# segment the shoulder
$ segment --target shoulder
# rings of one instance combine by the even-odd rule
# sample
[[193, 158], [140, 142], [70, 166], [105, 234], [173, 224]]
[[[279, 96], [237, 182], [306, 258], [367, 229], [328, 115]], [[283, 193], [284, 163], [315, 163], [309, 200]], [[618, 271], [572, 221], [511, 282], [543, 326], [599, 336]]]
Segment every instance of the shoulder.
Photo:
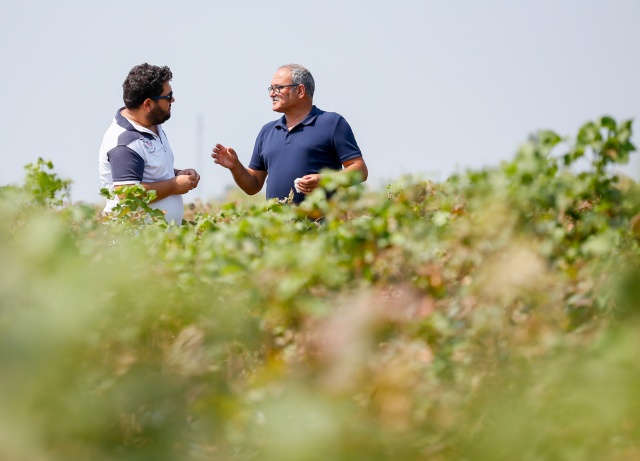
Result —
[[270, 133], [274, 131], [278, 125], [281, 125], [281, 119], [271, 121], [265, 124], [260, 130], [257, 136], [257, 140], [263, 139]]
[[276, 126], [281, 125], [283, 124], [282, 117], [275, 120], [269, 122], [264, 125], [263, 126], [260, 131], [261, 133], [273, 130]]
[[146, 158], [146, 155], [156, 150], [153, 142], [144, 136], [144, 133], [125, 131], [120, 133], [115, 140], [106, 147], [107, 155], [109, 159], [133, 156], [142, 158]]
[[262, 127], [261, 131], [267, 131], [274, 128], [276, 126], [281, 123], [281, 120], [279, 119], [275, 120], [274, 120], [267, 123]]
[[144, 161], [142, 149], [135, 149], [136, 146], [118, 145], [110, 149], [106, 154], [107, 159], [111, 162], [118, 161], [128, 161], [125, 159], [131, 159], [136, 162]]
[[325, 124], [334, 126], [341, 123], [347, 123], [345, 118], [340, 114], [336, 112], [326, 111], [315, 108], [314, 111], [319, 122]]
[[154, 139], [151, 135], [139, 131], [124, 117], [118, 111], [111, 124], [105, 134], [103, 140], [103, 146], [109, 147], [108, 150], [123, 146], [128, 147], [134, 150], [142, 149], [143, 145]]
[[314, 106], [314, 108], [312, 112], [313, 115], [317, 115], [319, 118], [332, 119], [336, 119], [343, 118], [339, 113], [331, 111], [326, 111], [318, 108]]
[[138, 145], [137, 141], [143, 141], [145, 138], [142, 133], [135, 131], [122, 131], [118, 137], [118, 146], [127, 146], [132, 147]]

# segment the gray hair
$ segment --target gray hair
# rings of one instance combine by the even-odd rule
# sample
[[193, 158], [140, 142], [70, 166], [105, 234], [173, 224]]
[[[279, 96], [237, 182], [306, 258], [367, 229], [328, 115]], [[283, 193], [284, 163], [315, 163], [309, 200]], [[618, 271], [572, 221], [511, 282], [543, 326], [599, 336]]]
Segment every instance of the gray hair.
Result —
[[312, 99], [315, 89], [315, 82], [313, 77], [309, 70], [302, 66], [297, 64], [289, 64], [281, 66], [277, 69], [288, 69], [291, 73], [291, 79], [293, 84], [303, 84], [307, 93]]

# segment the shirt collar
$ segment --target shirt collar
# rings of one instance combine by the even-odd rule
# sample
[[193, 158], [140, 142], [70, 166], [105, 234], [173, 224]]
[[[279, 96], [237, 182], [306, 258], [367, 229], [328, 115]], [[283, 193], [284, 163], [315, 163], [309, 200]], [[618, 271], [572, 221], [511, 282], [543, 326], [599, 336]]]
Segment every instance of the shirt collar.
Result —
[[[139, 125], [122, 115], [122, 110], [126, 108], [122, 106], [116, 113], [116, 121], [118, 125], [122, 127], [128, 131], [135, 131], [139, 132], [143, 134], [150, 135], [154, 137], [157, 135], [152, 131], [140, 125]], [[158, 137], [160, 136], [161, 128], [158, 124]]]
[[[321, 112], [314, 104], [310, 112], [298, 125], [309, 125], [313, 123], [317, 117]], [[286, 118], [284, 114], [277, 122], [275, 126], [278, 128], [286, 128]]]
[[126, 107], [121, 107], [121, 108], [117, 110], [115, 117], [117, 124], [128, 131], [135, 131], [135, 129], [130, 120], [123, 116], [121, 112]]

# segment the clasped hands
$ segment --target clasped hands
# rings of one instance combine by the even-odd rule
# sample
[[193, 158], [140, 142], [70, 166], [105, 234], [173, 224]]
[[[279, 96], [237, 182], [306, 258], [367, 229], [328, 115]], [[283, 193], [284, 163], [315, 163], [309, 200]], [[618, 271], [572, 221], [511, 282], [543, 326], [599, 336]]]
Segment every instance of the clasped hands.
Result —
[[177, 171], [175, 179], [177, 189], [177, 193], [183, 194], [197, 187], [200, 179], [200, 176], [195, 169], [190, 168]]

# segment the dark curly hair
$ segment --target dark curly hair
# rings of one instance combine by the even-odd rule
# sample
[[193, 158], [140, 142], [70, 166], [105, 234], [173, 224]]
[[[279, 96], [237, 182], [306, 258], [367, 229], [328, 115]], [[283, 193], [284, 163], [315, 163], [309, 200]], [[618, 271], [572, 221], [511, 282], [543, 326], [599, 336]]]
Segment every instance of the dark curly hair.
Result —
[[161, 95], [163, 91], [163, 87], [164, 83], [172, 79], [172, 73], [169, 67], [165, 66], [160, 67], [145, 63], [136, 66], [131, 69], [123, 84], [123, 100], [127, 109], [136, 109], [148, 98]]

